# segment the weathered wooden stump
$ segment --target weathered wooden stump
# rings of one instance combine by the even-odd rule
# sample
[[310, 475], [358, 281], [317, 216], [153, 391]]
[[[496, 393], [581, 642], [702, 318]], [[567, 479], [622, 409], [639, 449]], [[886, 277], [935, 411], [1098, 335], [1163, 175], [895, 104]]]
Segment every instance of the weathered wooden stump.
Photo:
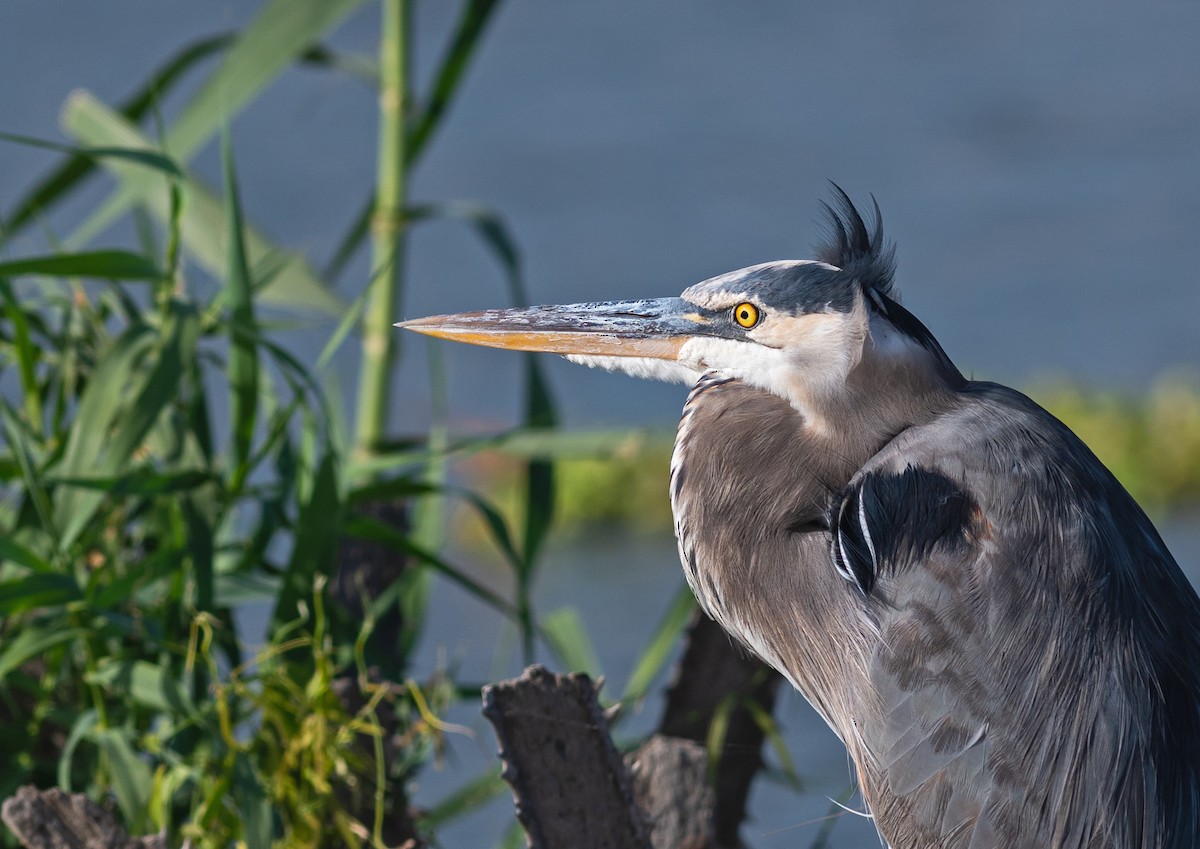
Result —
[[629, 773], [609, 734], [609, 724], [597, 700], [598, 688], [586, 674], [554, 675], [541, 666], [531, 666], [520, 678], [487, 686], [483, 691], [484, 714], [495, 728], [503, 761], [503, 776], [512, 788], [517, 816], [525, 830], [531, 849], [651, 849], [647, 826], [635, 802]]
[[0, 817], [27, 849], [166, 849], [166, 835], [131, 837], [119, 826], [111, 813], [81, 794], [66, 794], [56, 788], [41, 790], [31, 786], [23, 786], [0, 806]]
[[[731, 849], [742, 846], [739, 833], [750, 785], [761, 764], [762, 730], [745, 704], [753, 701], [764, 714], [772, 711], [779, 681], [778, 675], [739, 650], [716, 624], [698, 614], [689, 631], [687, 645], [671, 687], [658, 733], [622, 761], [610, 737], [608, 720], [597, 699], [599, 687], [585, 675], [553, 675], [541, 666], [529, 667], [521, 677], [484, 688], [484, 713], [495, 728], [504, 765], [503, 776], [512, 786], [517, 815], [533, 849]], [[711, 781], [709, 754], [703, 745], [715, 714], [731, 697], [733, 701], [715, 780]]]

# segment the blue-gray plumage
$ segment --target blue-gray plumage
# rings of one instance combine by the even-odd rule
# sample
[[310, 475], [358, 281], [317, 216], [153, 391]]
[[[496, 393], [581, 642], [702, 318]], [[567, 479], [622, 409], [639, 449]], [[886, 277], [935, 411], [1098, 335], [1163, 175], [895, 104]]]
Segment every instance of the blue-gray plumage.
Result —
[[833, 237], [815, 261], [771, 263], [713, 278], [672, 299], [443, 316], [405, 324], [415, 330], [477, 343], [561, 353], [581, 362], [639, 375], [691, 381], [672, 460], [670, 493], [684, 572], [704, 611], [796, 685], [845, 743], [879, 831], [893, 849], [1016, 847], [1178, 849], [1200, 845], [1200, 602], [1147, 517], [1096, 457], [1061, 423], [1022, 394], [1001, 386], [965, 380], [926, 328], [894, 300], [891, 251], [883, 241], [878, 214], [871, 230], [839, 189], [839, 209], [829, 209]]

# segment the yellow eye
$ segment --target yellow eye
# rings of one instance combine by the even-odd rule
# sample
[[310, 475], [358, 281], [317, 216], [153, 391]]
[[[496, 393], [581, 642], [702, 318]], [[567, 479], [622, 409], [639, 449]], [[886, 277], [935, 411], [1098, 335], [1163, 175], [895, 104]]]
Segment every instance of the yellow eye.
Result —
[[753, 327], [759, 322], [760, 316], [759, 310], [754, 304], [747, 302], [736, 305], [733, 311], [733, 317], [737, 324], [744, 328], [748, 329]]

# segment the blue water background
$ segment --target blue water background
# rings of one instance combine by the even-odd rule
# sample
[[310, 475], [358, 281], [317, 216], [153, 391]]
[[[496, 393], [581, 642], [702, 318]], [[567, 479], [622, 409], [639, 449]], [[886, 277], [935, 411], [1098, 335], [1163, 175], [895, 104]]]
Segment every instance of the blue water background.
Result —
[[[1097, 386], [1140, 390], [1166, 370], [1200, 365], [1200, 286], [1194, 257], [1200, 218], [1200, 4], [1193, 2], [933, 2], [662, 0], [509, 0], [499, 13], [461, 94], [410, 187], [414, 201], [475, 198], [500, 210], [519, 242], [532, 300], [554, 302], [674, 294], [691, 282], [749, 263], [806, 255], [818, 235], [816, 203], [833, 178], [859, 199], [875, 194], [898, 247], [904, 298], [969, 374], [1019, 385], [1056, 373]], [[148, 0], [9, 0], [0, 7], [0, 130], [55, 138], [59, 108], [71, 89], [86, 86], [110, 103], [126, 95], [180, 44], [248, 21], [257, 3]], [[373, 181], [376, 126], [372, 93], [354, 81], [311, 70], [292, 70], [231, 126], [249, 218], [268, 233], [320, 262], [327, 257]], [[632, 539], [554, 548], [538, 590], [542, 609], [573, 604], [591, 627], [603, 666], [617, 690], [679, 580], [672, 542]], [[809, 792], [801, 797], [760, 782], [745, 835], [754, 847], [806, 847], [847, 774], [841, 746], [800, 699], [788, 695], [778, 713]], [[504, 303], [500, 270], [461, 225], [438, 222], [413, 233], [408, 290], [398, 318]], [[554, 360], [548, 370], [567, 425], [672, 423], [682, 390], [578, 369]], [[514, 668], [500, 622], [472, 599], [439, 583], [430, 630], [417, 659], [425, 672], [449, 656], [467, 679], [486, 679]], [[458, 429], [490, 430], [518, 419], [519, 358], [445, 345], [452, 420]], [[459, 765], [421, 777], [416, 799], [429, 805], [470, 772], [494, 763], [492, 735], [465, 705], [454, 718], [476, 728], [478, 739], [451, 745]], [[408, 339], [392, 416], [398, 431], [422, 429], [430, 416], [425, 343]], [[430, 0], [417, 9], [418, 75], [427, 80], [458, 3]], [[54, 158], [7, 144], [0, 149], [0, 209], [5, 209]], [[446, 847], [490, 845], [509, 819], [506, 800], [444, 832]], [[377, 37], [376, 10], [372, 6], [351, 17], [331, 40], [339, 48], [370, 52]], [[1179, 517], [1164, 529], [1169, 542], [1195, 581], [1200, 547], [1195, 518]], [[846, 815], [834, 835], [837, 847], [878, 845], [870, 824]], [[78, 206], [44, 222], [61, 235], [109, 189], [98, 179]], [[319, 324], [288, 336], [311, 359], [330, 329]], [[348, 298], [360, 292], [368, 271], [362, 258], [339, 284]], [[335, 362], [335, 375], [351, 386], [358, 362], [350, 345]], [[198, 173], [219, 186], [215, 144], [193, 163]], [[661, 703], [652, 700], [623, 733], [651, 728]], [[504, 586], [497, 569], [460, 550], [482, 579]], [[47, 240], [39, 231], [10, 246], [14, 254], [36, 252]], [[195, 79], [162, 105], [168, 121], [184, 101]], [[121, 224], [98, 244], [128, 239]]]

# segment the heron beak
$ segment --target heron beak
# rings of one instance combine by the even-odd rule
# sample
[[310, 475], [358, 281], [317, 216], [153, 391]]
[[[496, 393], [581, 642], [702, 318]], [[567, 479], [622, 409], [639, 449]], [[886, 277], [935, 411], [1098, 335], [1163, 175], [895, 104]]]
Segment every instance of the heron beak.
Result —
[[676, 297], [647, 300], [623, 301], [480, 311], [437, 316], [400, 322], [396, 326], [436, 337], [490, 347], [571, 355], [616, 356], [676, 360], [680, 348], [688, 338], [703, 332], [707, 319], [698, 313], [696, 306]]

